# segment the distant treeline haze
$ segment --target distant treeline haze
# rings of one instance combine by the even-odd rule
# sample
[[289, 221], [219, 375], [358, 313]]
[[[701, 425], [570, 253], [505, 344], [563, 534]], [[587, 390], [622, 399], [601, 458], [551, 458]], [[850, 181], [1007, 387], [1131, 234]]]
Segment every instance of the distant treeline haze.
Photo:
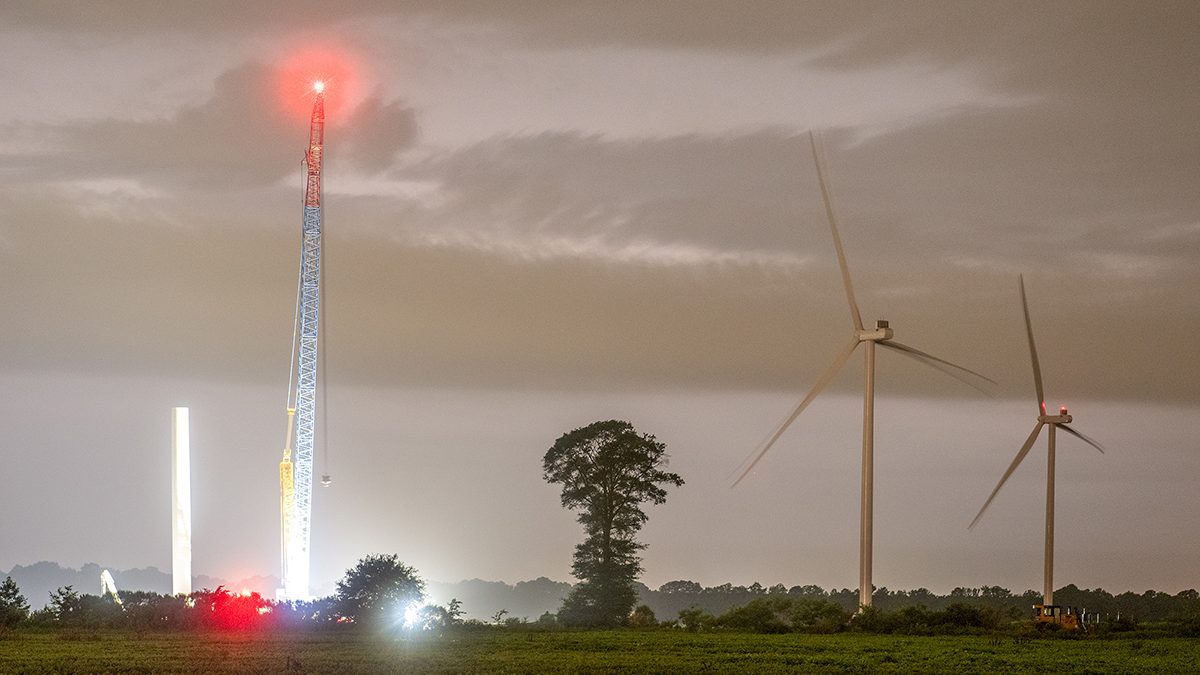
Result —
[[[721, 585], [707, 588], [691, 581], [682, 580], [665, 583], [655, 591], [643, 586], [639, 592], [642, 603], [650, 607], [658, 617], [674, 617], [682, 610], [698, 607], [716, 616], [766, 596], [829, 600], [851, 613], [857, 609], [859, 590], [846, 588], [829, 590], [813, 585], [787, 587], [782, 584], [766, 587], [758, 583], [747, 586]], [[1150, 590], [1140, 594], [1126, 591], [1115, 595], [1102, 589], [1081, 589], [1072, 584], [1054, 591], [1054, 599], [1057, 604], [1071, 606], [1102, 615], [1121, 616], [1142, 621], [1161, 621], [1171, 616], [1200, 610], [1200, 593], [1193, 589], [1171, 594]], [[940, 595], [923, 588], [909, 591], [878, 588], [873, 592], [873, 604], [878, 610], [887, 612], [909, 607], [922, 606], [931, 610], [943, 610], [955, 604], [985, 607], [1013, 615], [1023, 616], [1029, 613], [1033, 604], [1041, 603], [1041, 592], [1030, 590], [1017, 594], [998, 586], [985, 586], [977, 588], [955, 588], [947, 595]]]
[[[699, 608], [716, 616], [764, 597], [829, 600], [851, 613], [857, 607], [857, 589], [826, 589], [813, 585], [793, 586], [752, 584], [744, 587], [728, 584], [706, 587], [693, 581], [679, 580], [666, 583], [655, 589], [636, 583], [639, 604], [647, 605], [660, 620], [676, 618], [681, 610]], [[573, 584], [543, 578], [511, 584], [476, 579], [450, 583], [434, 582], [427, 584], [431, 601], [445, 604], [452, 598], [460, 600], [466, 617], [485, 621], [504, 609], [510, 617], [535, 621], [545, 612], [556, 613]], [[1111, 593], [1102, 589], [1078, 589], [1074, 584], [1055, 590], [1055, 602], [1103, 615], [1121, 616], [1142, 621], [1159, 621], [1173, 615], [1200, 610], [1200, 594], [1194, 588], [1173, 594], [1157, 591]], [[882, 611], [892, 611], [906, 607], [923, 606], [931, 610], [942, 610], [956, 603], [992, 608], [1021, 616], [1028, 614], [1032, 605], [1041, 601], [1041, 593], [1031, 590], [1017, 594], [996, 585], [976, 588], [956, 588], [943, 596], [922, 588], [908, 591], [879, 588], [873, 594], [873, 604]], [[49, 593], [68, 584], [83, 593], [99, 594], [99, 566], [90, 564], [78, 570], [47, 562], [15, 567], [8, 573], [0, 572], [0, 580], [11, 575], [34, 610], [44, 606], [50, 601]], [[120, 589], [170, 593], [170, 575], [153, 568], [111, 571]], [[269, 597], [276, 580], [264, 577], [246, 586]], [[196, 588], [226, 586], [237, 591], [243, 586], [201, 576]]]

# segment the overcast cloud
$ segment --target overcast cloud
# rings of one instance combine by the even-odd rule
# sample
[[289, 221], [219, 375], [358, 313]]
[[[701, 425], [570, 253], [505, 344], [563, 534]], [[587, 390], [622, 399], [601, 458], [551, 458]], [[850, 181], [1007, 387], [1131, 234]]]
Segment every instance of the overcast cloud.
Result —
[[[882, 358], [880, 449], [915, 462], [880, 471], [876, 579], [888, 587], [999, 583], [1021, 589], [1038, 585], [1037, 505], [1017, 496], [1040, 485], [1043, 469], [1024, 468], [989, 513], [989, 534], [961, 530], [1032, 425], [1031, 389], [1015, 277], [1024, 272], [1051, 402], [1069, 402], [1082, 428], [1113, 450], [1060, 468], [1060, 495], [1087, 493], [1089, 510], [1063, 505], [1063, 544], [1094, 552], [1094, 565], [1060, 569], [1064, 582], [1173, 591], [1196, 584], [1188, 563], [1200, 550], [1172, 536], [1162, 513], [1195, 520], [1200, 505], [1179, 478], [1197, 474], [1200, 392], [1194, 336], [1200, 331], [1200, 93], [1196, 3], [435, 3], [16, 3], [0, 7], [0, 74], [11, 92], [0, 104], [0, 390], [3, 457], [18, 488], [0, 495], [0, 568], [44, 558], [120, 566], [169, 565], [164, 494], [167, 408], [190, 403], [197, 420], [197, 571], [229, 578], [275, 572], [274, 488], [295, 284], [308, 101], [282, 81], [303, 48], [341, 55], [354, 69], [333, 86], [327, 135], [325, 299], [329, 441], [338, 483], [315, 497], [316, 574], [326, 583], [362, 553], [394, 550], [431, 568], [432, 577], [565, 578], [576, 529], [537, 470], [541, 455], [559, 434], [597, 419], [621, 416], [666, 440], [688, 485], [650, 516], [646, 579], [854, 584], [858, 363], [851, 364], [830, 395], [763, 463], [769, 470], [730, 493], [725, 477], [832, 360], [850, 328], [808, 149], [808, 130], [823, 131], [846, 248], [865, 318], [889, 318], [900, 340], [992, 375], [1000, 384], [997, 402], [971, 402], [972, 390], [910, 362]], [[29, 511], [31, 500], [54, 491], [62, 470], [79, 478], [55, 506]], [[935, 475], [945, 527], [921, 530], [904, 525], [927, 521]], [[418, 502], [452, 489], [454, 506], [430, 516]], [[971, 416], [974, 435], [948, 434], [946, 416]], [[829, 477], [800, 491], [776, 482], [806, 473]], [[792, 539], [764, 523], [799, 512]], [[831, 548], [796, 567], [799, 551], [818, 538]], [[1146, 564], [1147, 546], [1176, 552]], [[78, 513], [106, 513], [102, 529]], [[400, 497], [385, 475], [413, 488]], [[703, 540], [711, 556], [685, 546]]]

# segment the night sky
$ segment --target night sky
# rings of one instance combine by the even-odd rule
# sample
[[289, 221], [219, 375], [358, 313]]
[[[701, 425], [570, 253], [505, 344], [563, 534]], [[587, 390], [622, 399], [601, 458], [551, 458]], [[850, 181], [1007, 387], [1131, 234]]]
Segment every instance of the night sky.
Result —
[[898, 340], [989, 375], [1001, 383], [994, 399], [890, 352], [880, 352], [876, 414], [875, 584], [895, 588], [1001, 585], [1016, 591], [1040, 587], [1046, 442], [1039, 443], [974, 530], [966, 528], [1032, 427], [1037, 414], [1016, 280], [1024, 273], [1050, 407], [1069, 405], [1077, 428], [1105, 444], [1107, 455], [1059, 435], [1056, 583], [1173, 592], [1197, 586], [1200, 453], [1200, 86], [1200, 4], [1193, 2], [668, 2], [82, 3], [39, 1], [0, 4], [0, 461], [0, 570], [41, 560], [170, 569], [170, 407], [191, 406], [195, 572], [232, 579], [278, 573], [278, 482], [302, 211], [301, 174], [313, 77], [329, 77], [325, 186], [325, 406], [316, 473], [331, 472], [335, 484], [314, 494], [313, 591], [322, 592], [363, 554], [392, 551], [431, 579], [566, 579], [581, 529], [541, 477], [541, 457], [560, 434], [600, 419], [625, 419], [664, 442], [686, 484], [649, 512], [643, 580], [856, 586], [862, 369], [859, 355], [736, 490], [733, 471], [805, 393], [852, 330], [807, 143], [810, 128], [822, 132], [847, 255], [866, 323], [888, 318]]

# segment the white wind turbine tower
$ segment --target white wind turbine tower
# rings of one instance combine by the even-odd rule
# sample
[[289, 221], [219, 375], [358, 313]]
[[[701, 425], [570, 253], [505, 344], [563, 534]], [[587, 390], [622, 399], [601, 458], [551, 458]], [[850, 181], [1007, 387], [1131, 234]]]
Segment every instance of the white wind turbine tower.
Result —
[[1056, 431], [1060, 429], [1082, 440], [1103, 453], [1103, 448], [1094, 440], [1068, 426], [1073, 420], [1066, 406], [1060, 407], [1058, 415], [1048, 415], [1045, 400], [1039, 361], [1035, 344], [1023, 280], [1023, 276], [1019, 276], [1020, 293], [1027, 332], [1039, 412], [1036, 425], [993, 491], [968, 528], [973, 528], [979, 521], [1002, 487], [1024, 459], [1036, 441], [1043, 426], [1048, 426], [1048, 464], [1045, 539], [1043, 606], [1053, 605], [1054, 515]]
[[832, 201], [826, 180], [823, 160], [815, 135], [809, 134], [823, 202], [830, 226], [850, 310], [854, 330], [850, 340], [801, 401], [748, 460], [746, 467], [733, 484], [735, 486], [742, 481], [801, 413], [834, 378], [858, 346], [864, 344], [865, 380], [863, 414], [863, 437], [862, 448], [859, 603], [863, 607], [870, 606], [872, 598], [873, 506], [873, 430], [876, 344], [891, 349], [932, 367], [987, 393], [980, 381], [996, 384], [993, 380], [970, 370], [893, 340], [893, 331], [885, 320], [877, 320], [874, 328], [865, 330], [855, 297], [850, 275], [838, 230]]

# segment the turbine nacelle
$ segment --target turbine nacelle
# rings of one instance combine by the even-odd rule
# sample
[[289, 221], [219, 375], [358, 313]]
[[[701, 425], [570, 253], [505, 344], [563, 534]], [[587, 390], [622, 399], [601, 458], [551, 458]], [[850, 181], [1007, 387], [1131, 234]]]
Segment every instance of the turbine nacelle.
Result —
[[876, 325], [874, 329], [861, 329], [856, 331], [857, 342], [876, 341], [880, 341], [892, 339], [894, 335], [894, 331], [890, 328], [887, 320], [877, 320]]
[[1045, 406], [1043, 402], [1042, 407], [1043, 413], [1037, 417], [1040, 422], [1047, 424], [1068, 424], [1072, 422], [1073, 418], [1068, 412], [1067, 406], [1060, 406], [1059, 411], [1057, 415], [1047, 415], [1045, 412]]

